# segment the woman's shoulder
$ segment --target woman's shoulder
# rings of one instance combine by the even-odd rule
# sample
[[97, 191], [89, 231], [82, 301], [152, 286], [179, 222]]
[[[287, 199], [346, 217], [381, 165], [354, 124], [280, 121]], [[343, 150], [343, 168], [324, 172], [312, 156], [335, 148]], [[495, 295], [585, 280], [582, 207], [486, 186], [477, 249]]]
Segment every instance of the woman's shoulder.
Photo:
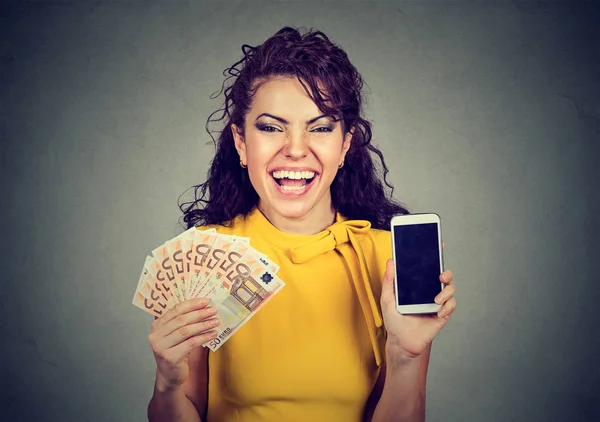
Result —
[[247, 229], [248, 223], [247, 215], [240, 214], [231, 220], [226, 222], [213, 224], [209, 224], [196, 226], [196, 230], [209, 230], [214, 229], [218, 234], [237, 235], [241, 236], [244, 235]]
[[360, 241], [363, 252], [369, 260], [373, 260], [384, 266], [386, 260], [392, 257], [392, 248], [391, 231], [371, 228], [362, 236], [360, 236]]
[[381, 245], [391, 245], [391, 232], [392, 231], [373, 228], [371, 228], [370, 231], [371, 234], [375, 240], [376, 244]]
[[368, 237], [372, 243], [372, 247], [379, 252], [386, 253], [388, 250], [391, 251], [391, 233], [389, 230], [385, 230], [373, 228], [370, 228], [368, 232]]
[[385, 271], [387, 262], [392, 256], [392, 248], [391, 231], [385, 230], [370, 228], [366, 235], [362, 236], [361, 243], [362, 251], [365, 258], [371, 279], [373, 282], [374, 293], [378, 298], [381, 293], [380, 288], [380, 282], [383, 278]]

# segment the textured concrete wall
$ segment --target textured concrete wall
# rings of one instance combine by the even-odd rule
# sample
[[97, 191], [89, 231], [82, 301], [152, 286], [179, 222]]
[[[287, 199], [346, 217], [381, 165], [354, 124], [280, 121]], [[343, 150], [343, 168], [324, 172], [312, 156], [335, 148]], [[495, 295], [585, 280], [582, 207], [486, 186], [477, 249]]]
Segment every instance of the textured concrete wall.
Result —
[[2, 261], [0, 307], [0, 421], [143, 421], [153, 385], [154, 360], [146, 339], [151, 318], [130, 304], [145, 253], [180, 231], [177, 197], [205, 175], [213, 150], [203, 125], [219, 102], [208, 97], [220, 88], [223, 69], [239, 59], [241, 44], [258, 44], [285, 25], [319, 28], [344, 47], [368, 84], [367, 116], [374, 122], [374, 141], [384, 150], [397, 197], [416, 212], [435, 211], [443, 217], [446, 266], [454, 271], [460, 308], [434, 344], [428, 380], [428, 421], [599, 421], [599, 278], [600, 42], [600, 9], [592, 3], [480, 2], [252, 2], [63, 2], [4, 3], [0, 11], [0, 117]]

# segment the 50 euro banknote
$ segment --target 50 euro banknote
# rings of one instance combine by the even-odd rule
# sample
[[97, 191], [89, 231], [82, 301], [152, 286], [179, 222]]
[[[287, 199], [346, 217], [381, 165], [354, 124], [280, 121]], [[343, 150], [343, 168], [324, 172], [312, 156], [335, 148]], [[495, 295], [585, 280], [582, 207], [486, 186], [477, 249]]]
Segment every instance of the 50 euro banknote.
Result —
[[216, 328], [218, 336], [204, 345], [215, 352], [225, 341], [239, 329], [255, 314], [283, 287], [284, 283], [261, 258], [261, 256], [252, 250], [248, 250], [241, 256], [238, 251], [233, 248], [225, 254], [226, 258], [207, 277], [209, 281], [199, 295], [208, 298], [213, 306], [217, 309], [217, 315], [221, 324]]
[[239, 329], [286, 284], [275, 274], [280, 268], [264, 254], [250, 246], [250, 238], [219, 234], [213, 229], [204, 231], [192, 228], [153, 250], [152, 255], [146, 257], [132, 302], [136, 306], [158, 318], [176, 304], [190, 298], [207, 297], [216, 309], [220, 324], [216, 329], [218, 333], [217, 337], [204, 345], [215, 351], [234, 333]]

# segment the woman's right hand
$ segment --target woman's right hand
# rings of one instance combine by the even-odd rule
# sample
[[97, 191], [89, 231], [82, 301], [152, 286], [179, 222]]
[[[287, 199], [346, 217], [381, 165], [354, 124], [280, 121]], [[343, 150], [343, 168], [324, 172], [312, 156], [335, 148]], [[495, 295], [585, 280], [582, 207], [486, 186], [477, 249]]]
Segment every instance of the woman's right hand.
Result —
[[220, 324], [216, 316], [216, 309], [208, 306], [209, 302], [204, 298], [196, 298], [182, 301], [153, 322], [148, 339], [153, 351], [157, 365], [157, 387], [164, 391], [173, 389], [181, 385], [187, 380], [189, 372], [187, 358], [191, 350], [211, 340], [217, 336], [216, 327]]

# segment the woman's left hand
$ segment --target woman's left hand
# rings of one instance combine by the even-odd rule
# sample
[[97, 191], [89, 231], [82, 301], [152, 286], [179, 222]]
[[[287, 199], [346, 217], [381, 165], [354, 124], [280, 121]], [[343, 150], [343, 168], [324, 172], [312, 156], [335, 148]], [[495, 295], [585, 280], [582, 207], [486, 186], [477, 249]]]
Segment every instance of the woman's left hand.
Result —
[[451, 283], [454, 274], [449, 270], [444, 271], [440, 276], [440, 280], [445, 286], [435, 299], [436, 303], [443, 305], [436, 314], [402, 315], [397, 311], [394, 290], [394, 260], [389, 259], [386, 265], [381, 298], [381, 305], [387, 336], [386, 350], [389, 357], [393, 356], [401, 360], [406, 360], [419, 357], [447, 323], [456, 307], [457, 303], [454, 296], [456, 289], [455, 285]]

